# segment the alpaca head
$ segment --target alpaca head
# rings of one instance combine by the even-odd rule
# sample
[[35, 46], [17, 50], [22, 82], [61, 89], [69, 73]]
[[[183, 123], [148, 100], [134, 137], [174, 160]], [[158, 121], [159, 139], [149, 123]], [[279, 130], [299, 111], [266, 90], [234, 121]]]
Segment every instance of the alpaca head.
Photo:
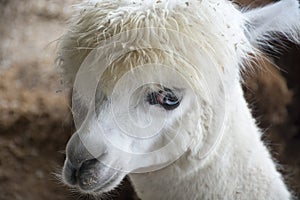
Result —
[[[175, 162], [177, 158], [185, 154], [196, 156], [200, 159], [206, 157], [223, 135], [223, 126], [227, 116], [227, 111], [234, 98], [243, 98], [240, 92], [240, 68], [245, 58], [256, 53], [254, 46], [268, 37], [269, 32], [279, 31], [293, 34], [295, 18], [289, 19], [289, 15], [297, 9], [297, 1], [287, 0], [277, 5], [243, 13], [235, 8], [229, 1], [205, 1], [138, 1], [134, 2], [125, 0], [119, 1], [97, 0], [80, 5], [81, 12], [75, 19], [70, 31], [64, 36], [59, 53], [60, 64], [66, 79], [73, 86], [72, 110], [77, 130], [68, 143], [66, 152], [67, 156], [63, 170], [63, 179], [65, 183], [87, 193], [100, 193], [112, 190], [129, 173], [143, 173], [161, 169]], [[274, 19], [273, 14], [282, 8], [286, 9], [276, 21], [276, 27], [271, 25]], [[291, 12], [286, 11], [287, 5]]]
[[[157, 170], [170, 164], [191, 148], [194, 153], [199, 153], [199, 146], [203, 156], [210, 150], [219, 135], [224, 116], [224, 87], [221, 75], [222, 68], [218, 69], [215, 62], [201, 50], [195, 42], [176, 32], [164, 30], [166, 37], [174, 38], [169, 42], [182, 40], [180, 44], [158, 43], [156, 48], [154, 42], [149, 43], [145, 38], [132, 42], [127, 46], [122, 41], [128, 41], [135, 34], [135, 39], [140, 34], [145, 35], [151, 33], [162, 34], [162, 30], [154, 28], [144, 28], [135, 33], [130, 31], [118, 35], [106, 40], [104, 45], [93, 50], [87, 57], [77, 73], [73, 89], [73, 103], [74, 119], [77, 130], [69, 142], [67, 148], [67, 157], [64, 170], [64, 176], [69, 183], [75, 183], [84, 191], [92, 191], [96, 188], [100, 191], [108, 191], [124, 178], [126, 173], [142, 173]], [[185, 46], [191, 48], [196, 55], [180, 55], [176, 48]], [[213, 117], [213, 112], [221, 112], [218, 116]], [[110, 185], [99, 185], [99, 180], [101, 184], [109, 181]], [[203, 66], [201, 71], [194, 66]], [[188, 62], [188, 57], [196, 57]], [[206, 133], [216, 133], [209, 136]], [[203, 139], [207, 142], [202, 144]], [[211, 68], [206, 66], [215, 66]]]

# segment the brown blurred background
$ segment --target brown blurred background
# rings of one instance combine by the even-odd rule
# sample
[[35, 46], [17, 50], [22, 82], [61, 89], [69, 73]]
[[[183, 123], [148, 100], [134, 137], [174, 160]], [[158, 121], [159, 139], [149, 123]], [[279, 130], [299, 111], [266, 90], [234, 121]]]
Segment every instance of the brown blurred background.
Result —
[[[64, 160], [63, 152], [67, 141], [73, 131], [68, 98], [68, 92], [60, 85], [60, 78], [57, 74], [54, 64], [56, 45], [56, 40], [62, 35], [66, 28], [66, 21], [73, 11], [70, 5], [81, 0], [0, 0], [0, 200], [48, 200], [56, 199], [67, 200], [86, 199], [75, 192], [69, 190], [60, 184], [53, 174], [58, 171]], [[259, 66], [253, 72], [245, 74], [245, 95], [261, 128], [266, 132], [264, 138], [273, 154], [281, 165], [281, 170], [285, 175], [290, 188], [300, 197], [300, 90], [300, 47], [286, 43], [287, 50], [282, 49], [282, 55], [276, 54], [270, 50], [274, 61], [281, 69], [275, 67], [266, 60], [255, 61]], [[126, 180], [121, 187], [111, 194], [113, 199], [135, 199], [133, 191]], [[254, 7], [270, 1], [261, 1], [240, 0], [239, 4]]]

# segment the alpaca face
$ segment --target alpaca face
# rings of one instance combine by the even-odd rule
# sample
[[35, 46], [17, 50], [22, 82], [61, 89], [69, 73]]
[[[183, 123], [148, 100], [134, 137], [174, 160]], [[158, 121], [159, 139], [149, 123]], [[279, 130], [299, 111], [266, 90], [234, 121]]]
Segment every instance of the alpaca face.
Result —
[[[97, 86], [94, 102], [96, 112], [87, 111], [86, 119], [68, 143], [67, 150], [67, 156], [63, 172], [64, 179], [67, 184], [77, 187], [84, 192], [104, 192], [109, 191], [113, 188], [129, 173], [140, 173], [152, 171], [165, 167], [178, 159], [181, 155], [187, 151], [193, 139], [195, 140], [194, 130], [199, 129], [199, 117], [195, 116], [205, 111], [199, 112], [199, 97], [194, 91], [191, 81], [186, 79], [184, 73], [178, 72], [175, 68], [159, 64], [148, 64], [140, 65], [127, 71], [120, 72], [120, 67], [124, 68], [125, 62], [119, 63], [114, 66], [114, 70], [108, 69], [103, 75]], [[84, 110], [81, 95], [78, 99], [80, 110]], [[111, 83], [112, 76], [119, 73], [119, 77]], [[187, 123], [183, 118], [188, 119]]]
[[[84, 192], [104, 192], [109, 191], [113, 188], [129, 173], [144, 173], [160, 169], [169, 165], [174, 162], [187, 151], [197, 153], [199, 157], [206, 154], [214, 144], [219, 136], [224, 117], [224, 91], [222, 69], [216, 60], [212, 59], [198, 43], [179, 32], [154, 28], [146, 28], [122, 33], [111, 38], [90, 53], [84, 61], [77, 74], [73, 92], [73, 103], [72, 107], [77, 131], [70, 140], [67, 147], [67, 157], [63, 172], [63, 176], [66, 183], [79, 189]], [[129, 42], [133, 36], [142, 39]], [[213, 112], [221, 112], [217, 116], [213, 118]], [[148, 35], [148, 39], [141, 37], [141, 35]], [[158, 40], [157, 35], [164, 35]], [[184, 48], [191, 51], [183, 51]], [[174, 38], [169, 40], [163, 38]], [[205, 140], [205, 145], [201, 142]], [[201, 149], [201, 153], [197, 150]]]

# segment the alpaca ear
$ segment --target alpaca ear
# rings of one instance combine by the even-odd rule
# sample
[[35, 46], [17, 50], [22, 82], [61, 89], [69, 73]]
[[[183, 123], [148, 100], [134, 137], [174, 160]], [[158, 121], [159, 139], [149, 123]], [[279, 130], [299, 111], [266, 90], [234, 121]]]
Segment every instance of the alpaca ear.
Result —
[[272, 37], [281, 34], [287, 37], [287, 39], [291, 40], [297, 43], [300, 43], [300, 11], [299, 4], [298, 0], [282, 0], [278, 2], [268, 5], [264, 7], [258, 8], [244, 12], [244, 15], [248, 23], [246, 33], [250, 41], [255, 45], [261, 43], [265, 40], [275, 39]]

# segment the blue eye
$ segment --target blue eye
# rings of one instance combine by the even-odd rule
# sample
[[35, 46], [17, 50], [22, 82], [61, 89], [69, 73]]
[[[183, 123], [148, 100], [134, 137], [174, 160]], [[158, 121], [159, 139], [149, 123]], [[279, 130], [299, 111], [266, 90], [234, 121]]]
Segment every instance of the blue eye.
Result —
[[180, 104], [180, 102], [178, 98], [173, 92], [173, 91], [167, 88], [164, 88], [164, 89], [157, 92], [152, 92], [148, 94], [147, 99], [150, 105], [157, 105], [157, 104], [161, 105], [164, 109], [169, 110], [173, 110], [177, 108]]

